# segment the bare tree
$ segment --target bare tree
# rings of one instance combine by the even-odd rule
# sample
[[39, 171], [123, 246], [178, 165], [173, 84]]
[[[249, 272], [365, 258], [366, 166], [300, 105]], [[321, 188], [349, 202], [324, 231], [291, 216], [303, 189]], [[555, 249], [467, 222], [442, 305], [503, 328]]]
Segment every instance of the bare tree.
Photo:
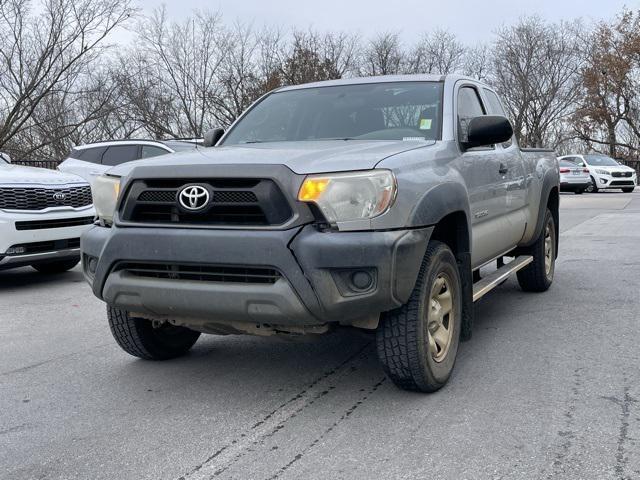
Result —
[[[196, 12], [181, 22], [170, 22], [164, 6], [155, 10], [152, 15], [140, 22], [138, 30], [138, 39], [134, 47], [139, 53], [138, 68], [142, 68], [144, 74], [148, 74], [151, 81], [146, 83], [150, 87], [156, 89], [164, 96], [170, 100], [170, 104], [162, 106], [167, 122], [163, 129], [167, 135], [175, 137], [200, 137], [208, 127], [221, 119], [216, 117], [215, 101], [221, 93], [219, 77], [229, 43], [219, 14], [215, 12]], [[143, 119], [151, 116], [152, 112], [144, 112]], [[143, 99], [138, 99], [137, 104], [144, 107]], [[153, 102], [148, 106], [157, 108], [157, 103]], [[136, 69], [131, 74], [136, 75]]]
[[406, 58], [398, 34], [387, 32], [378, 35], [369, 41], [363, 52], [360, 73], [363, 75], [385, 75], [402, 73], [405, 68]]
[[640, 87], [640, 16], [627, 11], [610, 23], [600, 23], [588, 40], [589, 49], [586, 64], [582, 74], [582, 93], [579, 107], [573, 119], [573, 124], [578, 137], [593, 149], [605, 148], [610, 156], [616, 157], [622, 154], [629, 156], [636, 156], [640, 139], [640, 106], [637, 95]]
[[573, 114], [576, 101], [579, 95], [579, 73], [582, 66], [582, 43], [578, 34], [581, 27], [579, 23], [570, 23], [550, 24], [535, 16], [521, 19], [516, 25], [499, 29], [494, 46], [492, 82], [501, 93], [513, 122], [516, 135], [520, 143], [526, 146], [542, 146], [551, 141], [549, 133], [555, 123], [565, 121]]
[[[26, 150], [32, 152], [47, 146], [70, 134], [84, 120], [75, 118], [65, 120], [58, 110], [74, 102], [71, 97], [83, 94], [82, 88], [76, 89], [76, 82], [103, 53], [107, 47], [104, 40], [112, 31], [126, 22], [135, 12], [129, 0], [43, 0], [38, 7], [39, 14], [35, 14], [31, 0], [5, 0], [0, 3], [0, 68], [3, 73], [0, 77], [0, 147], [20, 153]], [[17, 146], [16, 139], [19, 135], [23, 141], [28, 140], [36, 143]], [[30, 130], [46, 130], [47, 136], [38, 135]], [[62, 122], [53, 130], [47, 124], [55, 124], [54, 120]]]
[[457, 39], [455, 35], [445, 30], [434, 30], [436, 31], [424, 35], [421, 40], [412, 50], [407, 59], [407, 73], [434, 73], [441, 74], [460, 73], [464, 65], [465, 47]]

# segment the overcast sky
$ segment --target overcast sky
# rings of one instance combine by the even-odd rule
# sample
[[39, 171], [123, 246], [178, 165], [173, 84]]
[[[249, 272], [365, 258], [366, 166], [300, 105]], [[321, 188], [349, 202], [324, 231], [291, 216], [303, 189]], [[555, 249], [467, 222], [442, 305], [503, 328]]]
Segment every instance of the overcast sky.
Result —
[[227, 22], [231, 22], [237, 18], [252, 22], [255, 26], [270, 25], [303, 28], [311, 26], [321, 30], [338, 30], [359, 32], [365, 38], [378, 31], [391, 31], [401, 33], [404, 40], [410, 42], [422, 33], [440, 27], [455, 33], [465, 43], [489, 41], [494, 30], [504, 24], [514, 23], [520, 17], [527, 14], [538, 14], [550, 20], [570, 19], [581, 17], [587, 21], [612, 18], [625, 6], [634, 9], [640, 8], [640, 0], [531, 0], [527, 1], [515, 0], [339, 0], [175, 0], [168, 1], [156, 0], [137, 0], [145, 14], [165, 2], [171, 15], [179, 18], [188, 14], [194, 9], [211, 9], [220, 11]]

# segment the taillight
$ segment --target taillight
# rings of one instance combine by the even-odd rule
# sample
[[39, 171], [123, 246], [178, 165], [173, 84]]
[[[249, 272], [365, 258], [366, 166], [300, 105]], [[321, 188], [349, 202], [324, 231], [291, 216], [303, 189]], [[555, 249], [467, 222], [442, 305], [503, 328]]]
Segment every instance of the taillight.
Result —
[[570, 169], [568, 168], [560, 168], [559, 172], [562, 173], [570, 173]]

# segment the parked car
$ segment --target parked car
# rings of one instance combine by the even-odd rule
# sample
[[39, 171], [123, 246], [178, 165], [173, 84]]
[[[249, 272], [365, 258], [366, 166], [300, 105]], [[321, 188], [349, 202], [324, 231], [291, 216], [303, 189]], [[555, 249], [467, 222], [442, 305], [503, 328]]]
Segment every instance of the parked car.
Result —
[[590, 176], [589, 169], [583, 166], [578, 166], [577, 164], [567, 160], [559, 160], [560, 184], [561, 191], [569, 191], [578, 194], [582, 194], [587, 189], [592, 186], [592, 181]]
[[624, 192], [628, 193], [633, 192], [637, 182], [637, 176], [635, 170], [630, 167], [620, 164], [612, 158], [601, 154], [591, 154], [581, 155], [568, 155], [559, 157], [560, 160], [566, 160], [574, 163], [581, 167], [586, 167], [589, 171], [591, 179], [591, 185], [584, 190], [592, 193], [607, 189], [620, 189]]
[[95, 214], [92, 204], [92, 196], [89, 184], [77, 176], [46, 169], [12, 165], [7, 155], [0, 155], [0, 270], [29, 265], [44, 273], [62, 272], [73, 268], [80, 260], [80, 236], [94, 222]]
[[[95, 295], [108, 304], [108, 320], [117, 343], [129, 354], [146, 359], [167, 359], [187, 353], [202, 333], [274, 335], [320, 334], [342, 325], [375, 331], [378, 356], [388, 376], [401, 388], [429, 392], [443, 387], [452, 372], [461, 338], [470, 338], [474, 303], [515, 272], [523, 291], [546, 291], [553, 281], [558, 245], [559, 170], [553, 150], [520, 149], [496, 92], [487, 85], [461, 76], [417, 75], [347, 79], [281, 88], [259, 99], [225, 133], [216, 128], [206, 136], [208, 148], [197, 153], [146, 160], [118, 166], [95, 180], [95, 199], [100, 222], [82, 236], [83, 269]], [[496, 271], [480, 279], [479, 268], [494, 262]]]
[[67, 173], [78, 175], [92, 184], [94, 179], [114, 166], [131, 161], [163, 155], [193, 149], [202, 141], [194, 138], [193, 140], [169, 140], [165, 141], [143, 140], [119, 140], [88, 144], [75, 147], [70, 154], [57, 168], [61, 171]]

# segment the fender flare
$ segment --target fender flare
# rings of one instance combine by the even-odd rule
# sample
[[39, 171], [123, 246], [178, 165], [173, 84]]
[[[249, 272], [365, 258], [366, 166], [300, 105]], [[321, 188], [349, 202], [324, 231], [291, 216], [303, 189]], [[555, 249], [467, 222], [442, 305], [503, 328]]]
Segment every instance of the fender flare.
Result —
[[[471, 232], [470, 212], [468, 192], [466, 188], [462, 183], [454, 182], [447, 182], [436, 185], [427, 191], [417, 203], [409, 216], [408, 226], [413, 227], [422, 227], [434, 225], [451, 213], [460, 212], [464, 212], [467, 220], [467, 228], [470, 236]], [[469, 245], [471, 244], [469, 237]]]
[[[556, 188], [559, 194], [559, 182], [554, 170], [549, 170], [545, 175], [543, 180], [535, 230], [532, 239], [523, 246], [527, 247], [534, 243], [538, 238], [542, 230], [546, 211], [552, 189]], [[557, 246], [559, 234], [559, 214], [557, 210], [552, 212], [556, 226], [556, 252], [558, 251]]]

